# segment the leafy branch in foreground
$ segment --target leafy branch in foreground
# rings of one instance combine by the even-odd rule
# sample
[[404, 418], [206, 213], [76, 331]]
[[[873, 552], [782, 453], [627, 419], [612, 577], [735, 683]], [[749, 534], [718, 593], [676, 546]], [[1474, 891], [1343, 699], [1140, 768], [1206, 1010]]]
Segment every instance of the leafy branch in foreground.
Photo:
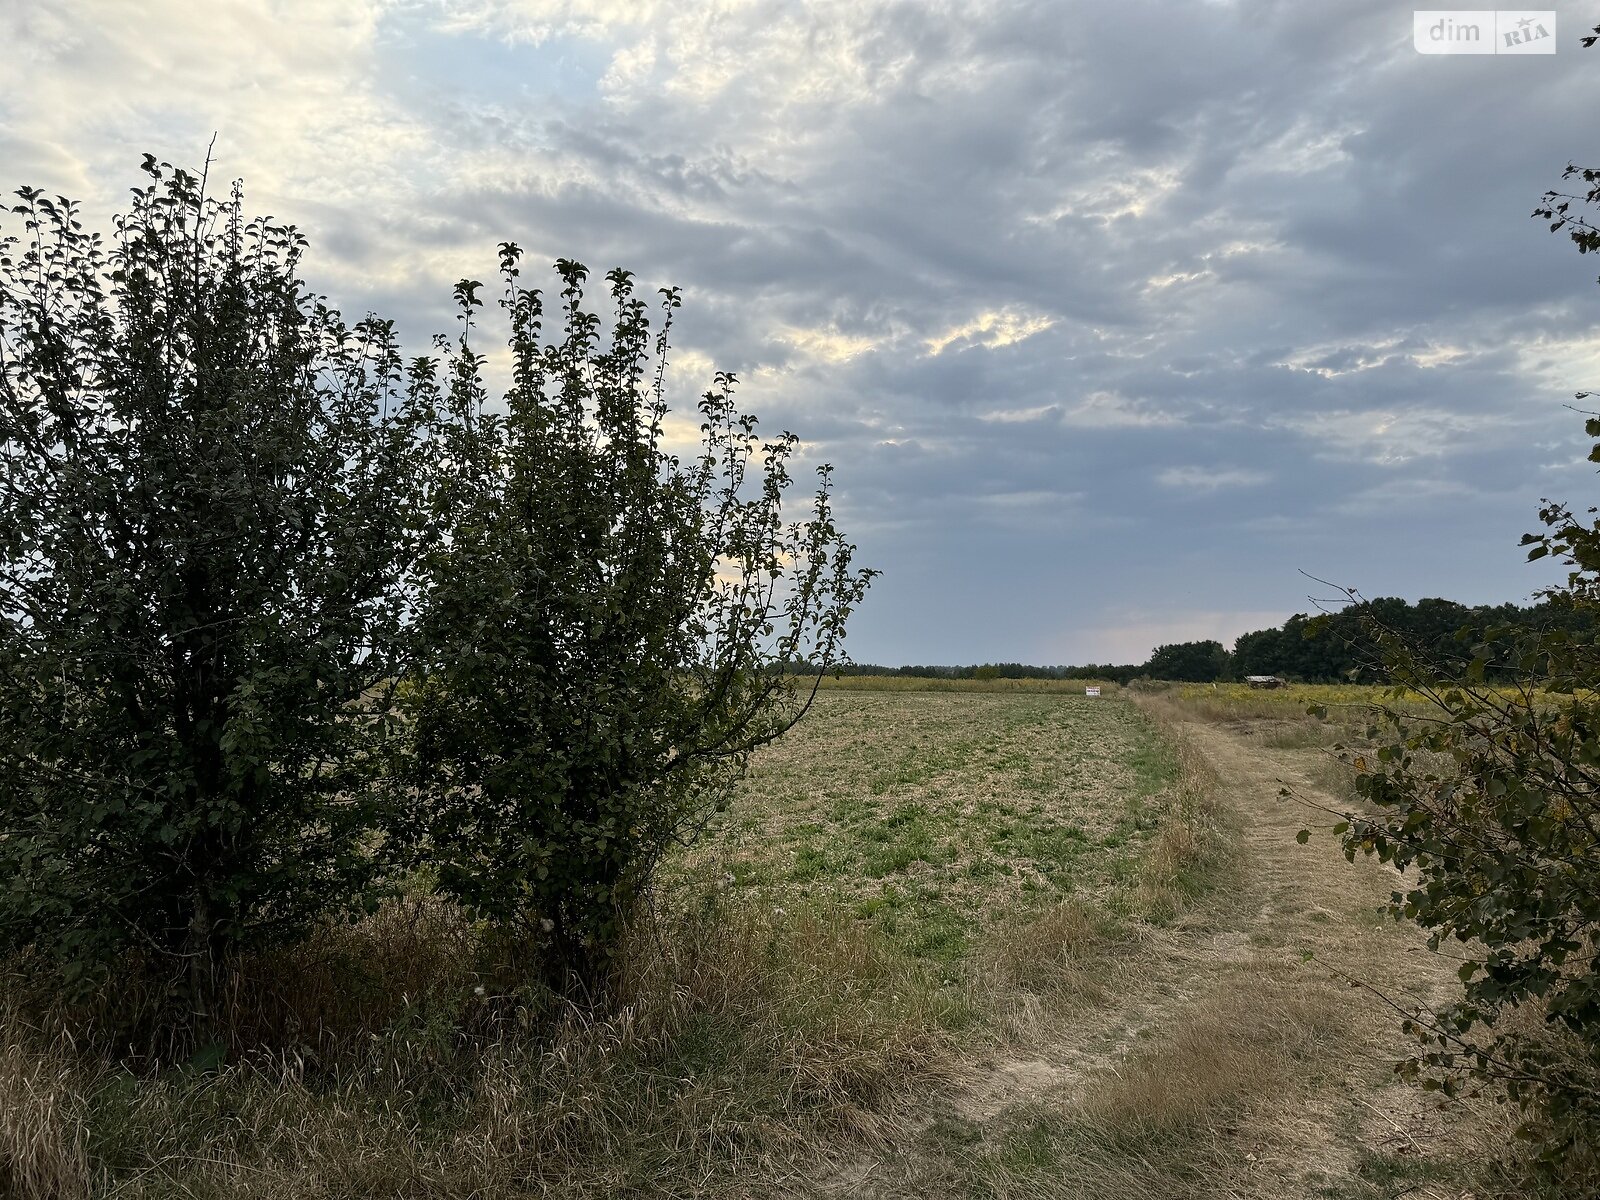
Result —
[[[1431, 1013], [1415, 1013], [1405, 1026], [1425, 1047], [1401, 1069], [1453, 1095], [1465, 1076], [1492, 1081], [1539, 1121], [1549, 1156], [1593, 1152], [1587, 1140], [1600, 1119], [1600, 694], [1600, 642], [1565, 628], [1533, 630], [1508, 625], [1460, 631], [1461, 658], [1443, 662], [1374, 620], [1369, 631], [1383, 652], [1394, 688], [1391, 701], [1375, 710], [1362, 750], [1340, 747], [1365, 808], [1345, 814], [1338, 826], [1348, 858], [1369, 854], [1402, 870], [1404, 883], [1391, 895], [1390, 912], [1430, 930], [1430, 946], [1459, 942], [1461, 998]], [[1560, 504], [1541, 509], [1544, 531], [1524, 537], [1532, 559], [1554, 554], [1572, 568], [1566, 584], [1545, 593], [1553, 603], [1594, 617], [1600, 607], [1600, 522], [1586, 525]], [[1589, 419], [1588, 434], [1600, 439], [1600, 420]]]

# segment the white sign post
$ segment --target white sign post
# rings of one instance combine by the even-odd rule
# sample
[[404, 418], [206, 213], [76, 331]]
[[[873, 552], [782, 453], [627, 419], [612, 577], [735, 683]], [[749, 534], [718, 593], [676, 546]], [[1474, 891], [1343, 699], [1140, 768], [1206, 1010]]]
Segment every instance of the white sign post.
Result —
[[1101, 694], [1101, 688], [1098, 686], [1086, 686], [1085, 691], [1086, 697], [1099, 697]]

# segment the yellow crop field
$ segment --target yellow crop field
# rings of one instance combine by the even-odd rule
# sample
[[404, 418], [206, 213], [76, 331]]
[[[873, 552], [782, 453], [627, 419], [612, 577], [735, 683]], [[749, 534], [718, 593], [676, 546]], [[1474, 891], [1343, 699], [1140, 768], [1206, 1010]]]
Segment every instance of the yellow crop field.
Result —
[[1302, 709], [1315, 704], [1366, 706], [1383, 703], [1393, 698], [1391, 689], [1374, 685], [1338, 684], [1295, 684], [1273, 689], [1258, 689], [1244, 683], [1220, 683], [1216, 684], [1182, 684], [1176, 691], [1184, 701], [1209, 700], [1225, 704], [1258, 705], [1276, 710], [1298, 707]]

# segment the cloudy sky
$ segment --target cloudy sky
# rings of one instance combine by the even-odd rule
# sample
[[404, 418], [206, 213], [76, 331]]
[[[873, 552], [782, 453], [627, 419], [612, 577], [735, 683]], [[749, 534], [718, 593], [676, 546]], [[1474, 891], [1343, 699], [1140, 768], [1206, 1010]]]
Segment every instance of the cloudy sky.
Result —
[[0, 0], [0, 186], [38, 185], [108, 214], [138, 177], [142, 152], [197, 167], [215, 130], [217, 171], [245, 180], [249, 207], [303, 225], [314, 243], [309, 280], [351, 312], [394, 316], [412, 346], [450, 325], [450, 283], [492, 274], [498, 241], [518, 240], [538, 262], [565, 256], [685, 289], [674, 384], [688, 402], [720, 366], [741, 373], [743, 402], [837, 467], [843, 523], [883, 573], [850, 636], [856, 659], [885, 662], [1141, 660], [1160, 641], [1233, 636], [1309, 608], [1307, 572], [1378, 595], [1519, 601], [1555, 577], [1523, 562], [1516, 543], [1545, 494], [1590, 504], [1597, 490], [1571, 393], [1600, 385], [1600, 268], [1528, 215], [1568, 161], [1600, 163], [1600, 52], [1577, 45], [1600, 8], [1560, 7], [1556, 56], [1419, 56], [1412, 47], [1412, 9], [1387, 0], [1217, 0], [1207, 3], [800, 0]]

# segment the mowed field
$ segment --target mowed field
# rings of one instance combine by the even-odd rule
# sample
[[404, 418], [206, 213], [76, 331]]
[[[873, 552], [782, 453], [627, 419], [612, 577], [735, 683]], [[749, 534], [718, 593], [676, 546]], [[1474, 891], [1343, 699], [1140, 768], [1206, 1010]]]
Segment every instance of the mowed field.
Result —
[[726, 886], [732, 893], [781, 905], [798, 903], [836, 906], [867, 922], [909, 957], [959, 963], [993, 938], [1071, 898], [1109, 918], [1131, 916], [1140, 906], [1141, 864], [1162, 818], [1158, 799], [1179, 772], [1175, 749], [1140, 711], [1125, 703], [1084, 697], [1077, 693], [838, 690], [821, 692], [809, 716], [790, 734], [761, 753], [728, 813], [672, 873], [675, 889]]
[[[1324, 817], [1279, 793], [1334, 807], [1347, 801], [1344, 775], [1326, 747], [1360, 727], [1379, 689], [1299, 687], [1279, 692], [1193, 687], [1086, 698], [1080, 684], [955, 688], [873, 680], [824, 691], [804, 724], [762, 756], [712, 836], [676, 867], [675, 888], [712, 888], [777, 913], [821, 907], [870, 930], [925, 988], [947, 1040], [906, 1090], [880, 1093], [863, 1137], [818, 1142], [788, 1186], [798, 1193], [853, 1196], [1290, 1197], [1366, 1200], [1400, 1195], [1452, 1200], [1499, 1195], [1484, 1146], [1505, 1131], [1503, 1118], [1440, 1101], [1394, 1079], [1390, 1066], [1408, 1051], [1398, 1015], [1367, 984], [1406, 1003], [1438, 1001], [1449, 989], [1453, 966], [1426, 951], [1418, 934], [1377, 917], [1392, 877], [1373, 863], [1348, 864], [1327, 834], [1302, 847], [1294, 834]], [[1310, 704], [1332, 705], [1331, 721], [1307, 717]]]
[[[39, 1197], [613, 1197], [925, 1197], [1187, 1200], [1199, 1197], [1452, 1200], [1498, 1196], [1481, 1149], [1507, 1126], [1394, 1081], [1400, 1016], [1350, 981], [1374, 981], [1410, 1000], [1438, 1000], [1454, 982], [1454, 964], [1427, 953], [1418, 932], [1377, 918], [1393, 878], [1374, 863], [1347, 864], [1331, 835], [1295, 841], [1318, 814], [1279, 797], [1282, 786], [1331, 807], [1345, 800], [1325, 750], [1337, 727], [1305, 717], [1306, 695], [1171, 691], [1084, 697], [1081, 685], [973, 688], [874, 682], [825, 688], [801, 725], [758, 755], [747, 778], [698, 840], [662, 864], [649, 912], [629, 940], [609, 1012], [570, 1011], [479, 969], [477, 926], [422, 892], [271, 967], [281, 1002], [348, 1025], [300, 1053], [242, 1054], [204, 1073], [181, 1069], [140, 1077], [84, 1061], [69, 1044], [10, 1035], [0, 1056], [0, 1146], [22, 1147]], [[399, 1010], [363, 1007], [362, 997], [403, 994]]]

